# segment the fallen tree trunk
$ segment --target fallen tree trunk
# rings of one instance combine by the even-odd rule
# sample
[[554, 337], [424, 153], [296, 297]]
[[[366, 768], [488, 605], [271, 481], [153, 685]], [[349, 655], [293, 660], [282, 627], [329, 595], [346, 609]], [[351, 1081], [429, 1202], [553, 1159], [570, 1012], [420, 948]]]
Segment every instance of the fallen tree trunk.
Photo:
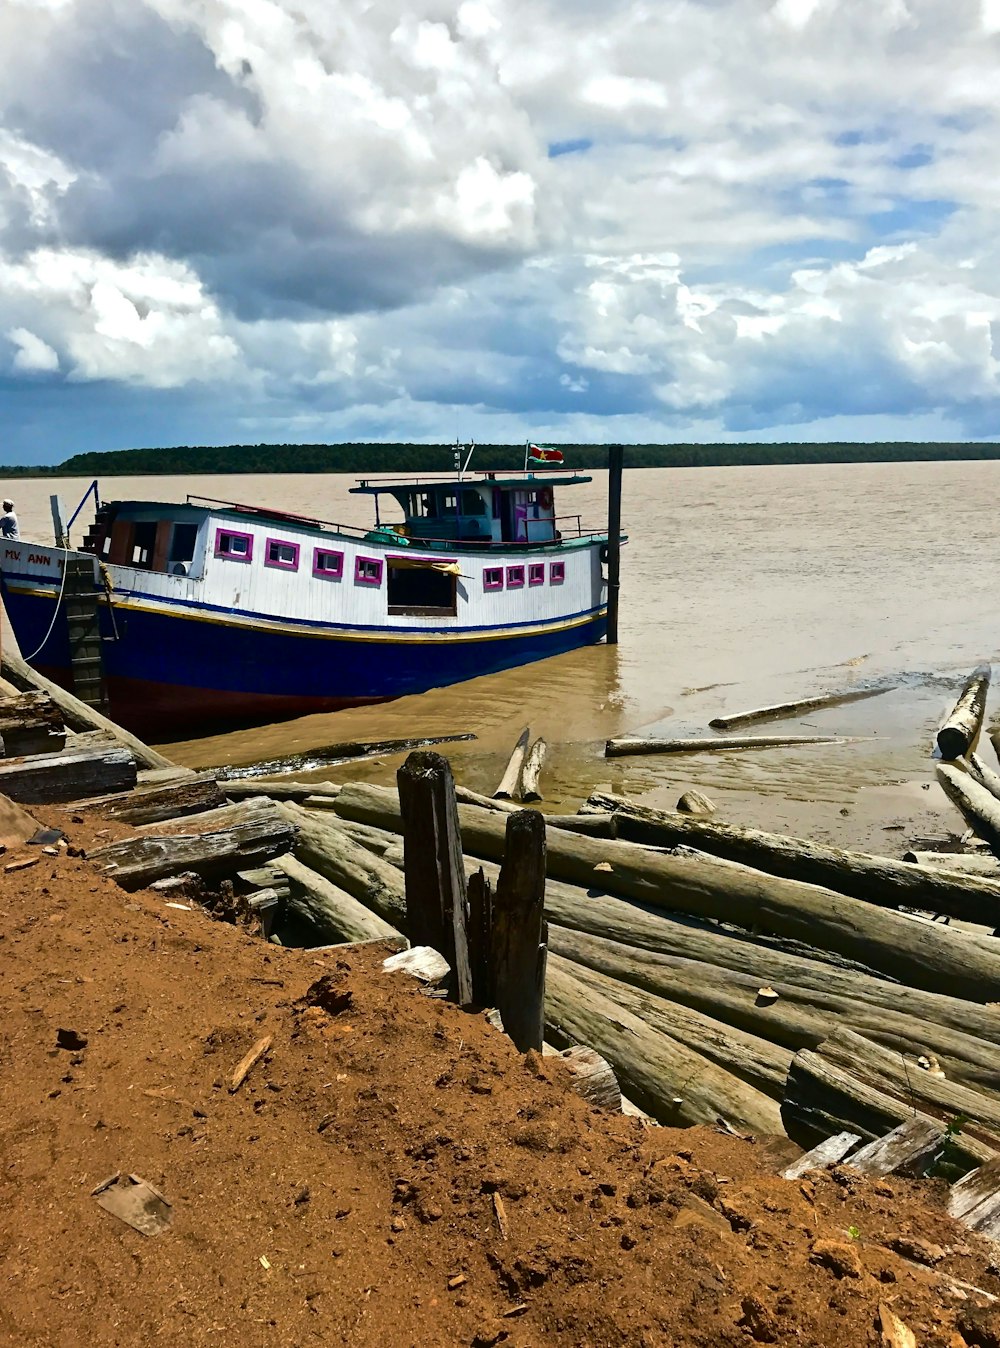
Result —
[[40, 691], [16, 694], [13, 698], [3, 698], [0, 702], [0, 737], [5, 758], [44, 753], [59, 753], [65, 748], [67, 731], [61, 713], [49, 695]]
[[288, 850], [294, 841], [295, 827], [272, 806], [248, 811], [246, 820], [223, 831], [169, 836], [147, 836], [131, 838], [102, 848], [91, 854], [90, 859], [124, 889], [133, 891], [184, 871], [192, 871], [206, 879], [218, 879], [258, 865]]
[[518, 739], [511, 754], [501, 780], [494, 794], [495, 799], [510, 800], [517, 796], [523, 767], [528, 748], [530, 732], [529, 727], [525, 727]]
[[68, 726], [76, 731], [104, 730], [130, 751], [137, 762], [151, 768], [169, 768], [175, 766], [169, 759], [149, 747], [136, 737], [30, 667], [20, 656], [5, 648], [0, 656], [0, 671], [10, 682], [23, 691], [37, 690], [47, 693], [62, 713]]
[[[848, 1027], [887, 1047], [917, 1055], [934, 1054], [950, 1077], [980, 1089], [1000, 1090], [1000, 1067], [996, 1044], [974, 1036], [979, 1007], [959, 1002], [952, 1017], [962, 1022], [963, 1028], [946, 1027], [908, 1011], [907, 989], [891, 989], [891, 985], [878, 984], [879, 990], [896, 992], [891, 1005], [887, 996], [871, 1002], [865, 999], [869, 981], [859, 974], [832, 979], [813, 978], [821, 987], [807, 990], [777, 977], [763, 981], [759, 976], [682, 957], [641, 950], [591, 934], [569, 930], [550, 922], [550, 951], [604, 977], [680, 1006], [790, 1051], [817, 1047], [840, 1028]], [[994, 1033], [1000, 1032], [1000, 1015], [992, 1014]], [[778, 992], [776, 997], [760, 996], [763, 986]]]
[[984, 787], [974, 780], [968, 772], [950, 763], [942, 763], [937, 766], [937, 777], [946, 793], [976, 832], [994, 846], [1000, 845], [1000, 802]]
[[943, 758], [953, 760], [966, 754], [975, 744], [981, 732], [987, 696], [991, 677], [991, 668], [988, 663], [976, 668], [966, 681], [953, 710], [939, 729], [937, 735], [937, 744]]
[[282, 803], [277, 807], [297, 831], [294, 852], [296, 858], [357, 899], [395, 929], [406, 933], [405, 887], [403, 875], [349, 836], [339, 825], [339, 820], [309, 812], [292, 803]]
[[131, 751], [102, 737], [102, 744], [84, 748], [73, 745], [61, 754], [44, 754], [0, 760], [0, 793], [21, 804], [50, 804], [81, 800], [93, 795], [132, 791], [137, 781], [136, 761]]
[[970, 752], [966, 760], [969, 773], [976, 782], [1000, 801], [1000, 776], [986, 765], [976, 753]]
[[773, 1100], [664, 1033], [654, 1030], [641, 1019], [585, 986], [562, 967], [549, 969], [546, 984], [545, 1009], [546, 1029], [556, 1042], [580, 1043], [593, 1049], [610, 1063], [624, 1094], [662, 1123], [677, 1126], [716, 1122], [720, 1117], [738, 1129], [768, 1134], [781, 1133], [780, 1111]]
[[802, 735], [760, 735], [756, 736], [729, 736], [686, 738], [652, 738], [624, 737], [608, 740], [605, 747], [605, 757], [611, 757], [651, 754], [663, 754], [762, 749], [787, 746], [838, 743], [839, 737]]
[[[985, 1003], [1000, 997], [1000, 950], [986, 938], [961, 935], [945, 927], [918, 925], [902, 916], [814, 885], [772, 876], [717, 858], [653, 853], [619, 841], [594, 839], [553, 829], [548, 841], [548, 874], [585, 887], [596, 884], [612, 894], [699, 917], [725, 920], [752, 932], [760, 930], [830, 949], [914, 986]], [[382, 827], [399, 828], [399, 805], [394, 792], [354, 784], [344, 788], [336, 803], [338, 814]], [[504, 821], [485, 811], [462, 805], [458, 808], [465, 852], [499, 861], [503, 854]]]
[[441, 736], [412, 738], [367, 742], [342, 742], [272, 759], [258, 761], [250, 764], [220, 767], [218, 771], [225, 774], [228, 780], [235, 781], [293, 772], [307, 772], [335, 763], [341, 763], [353, 760], [388, 755], [435, 744], [476, 740], [474, 733], [457, 733]]
[[336, 797], [341, 789], [340, 785], [324, 781], [305, 782], [295, 781], [278, 782], [267, 780], [258, 781], [248, 780], [232, 781], [223, 774], [218, 777], [221, 789], [229, 799], [239, 800], [261, 796], [266, 796], [275, 800], [304, 801], [307, 797], [318, 796]]
[[779, 876], [821, 886], [872, 904], [889, 907], [906, 906], [993, 926], [1000, 925], [1000, 883], [981, 877], [957, 874], [945, 876], [892, 859], [823, 845], [804, 840], [677, 813], [653, 810], [636, 805], [617, 795], [593, 793], [591, 803], [616, 813], [617, 837], [646, 845], [676, 846], [686, 844], [702, 852]]
[[990, 854], [948, 853], [910, 850], [903, 854], [903, 862], [953, 872], [959, 872], [995, 878], [1000, 882], [1000, 859]]
[[[839, 1132], [850, 1131], [869, 1141], [874, 1141], [913, 1117], [940, 1129], [940, 1122], [896, 1098], [867, 1084], [814, 1050], [803, 1050], [792, 1059], [781, 1114], [788, 1135], [804, 1146], [813, 1146]], [[997, 1158], [996, 1151], [975, 1139], [960, 1133], [953, 1139], [952, 1158], [968, 1170]]]
[[672, 1001], [598, 972], [555, 954], [555, 943], [550, 943], [550, 968], [563, 968], [582, 984], [640, 1018], [653, 1028], [672, 1037], [778, 1102], [782, 1099], [787, 1074], [794, 1052]]
[[740, 713], [721, 715], [709, 721], [710, 728], [726, 730], [764, 720], [779, 719], [812, 711], [846, 704], [880, 695], [890, 691], [895, 685], [887, 683], [862, 689], [849, 690], [766, 706]]
[[557, 815], [549, 814], [543, 815], [547, 826], [593, 837], [614, 838], [617, 834], [614, 816], [606, 813], [596, 814], [582, 815]]
[[313, 927], [323, 942], [352, 942], [402, 937], [396, 928], [372, 912], [362, 903], [289, 853], [277, 858], [273, 864], [292, 882], [287, 903], [288, 909]]
[[547, 752], [547, 742], [542, 738], [538, 738], [531, 747], [522, 771], [521, 790], [521, 797], [526, 803], [541, 800], [542, 796], [538, 788], [540, 774]]

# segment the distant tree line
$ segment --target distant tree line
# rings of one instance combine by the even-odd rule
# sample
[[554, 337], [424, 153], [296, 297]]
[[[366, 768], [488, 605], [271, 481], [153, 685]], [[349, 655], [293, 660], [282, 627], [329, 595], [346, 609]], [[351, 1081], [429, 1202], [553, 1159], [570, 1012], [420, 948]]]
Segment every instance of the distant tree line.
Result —
[[[80, 453], [54, 466], [0, 466], [0, 474], [6, 477], [282, 473], [319, 473], [444, 472], [454, 467], [454, 446], [398, 443], [350, 443], [331, 445], [268, 444], [140, 449]], [[1000, 458], [1000, 444], [989, 442], [849, 442], [785, 443], [685, 444], [626, 445], [625, 463], [630, 468], [975, 460]], [[524, 445], [478, 445], [471, 464], [475, 468], [506, 471], [520, 469], [524, 463]], [[591, 469], [607, 466], [607, 445], [559, 443], [567, 468]]]

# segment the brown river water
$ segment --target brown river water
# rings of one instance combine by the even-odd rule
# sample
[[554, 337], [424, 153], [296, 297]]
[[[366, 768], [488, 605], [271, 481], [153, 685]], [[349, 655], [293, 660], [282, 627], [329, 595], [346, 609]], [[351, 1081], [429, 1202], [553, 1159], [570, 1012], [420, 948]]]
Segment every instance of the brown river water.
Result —
[[[1000, 490], [1000, 461], [639, 470], [624, 474], [621, 645], [596, 647], [398, 701], [170, 744], [165, 751], [190, 767], [245, 763], [345, 741], [473, 732], [477, 740], [445, 747], [460, 782], [484, 792], [495, 788], [512, 744], [526, 723], [551, 746], [542, 784], [548, 809], [575, 809], [590, 790], [610, 788], [668, 808], [690, 786], [706, 791], [732, 820], [898, 853], [916, 836], [944, 838], [961, 824], [934, 781], [933, 730], [970, 669], [998, 655], [997, 588], [1000, 541], [988, 503]], [[886, 695], [789, 720], [749, 727], [747, 732], [823, 733], [854, 737], [842, 743], [747, 752], [605, 760], [602, 747], [607, 737], [638, 731], [678, 735], [706, 733], [707, 721], [716, 714], [847, 688], [888, 676], [898, 685]], [[100, 485], [107, 498], [183, 500], [189, 492], [363, 525], [371, 521], [371, 500], [346, 494], [355, 478], [345, 475], [108, 478]], [[53, 538], [48, 494], [57, 492], [70, 513], [89, 484], [79, 479], [29, 479], [12, 483], [23, 538], [47, 542]], [[585, 486], [564, 489], [556, 506], [598, 528], [606, 521], [606, 473]], [[318, 777], [389, 781], [399, 757], [325, 769]], [[78, 542], [90, 518], [88, 508], [72, 533]]]

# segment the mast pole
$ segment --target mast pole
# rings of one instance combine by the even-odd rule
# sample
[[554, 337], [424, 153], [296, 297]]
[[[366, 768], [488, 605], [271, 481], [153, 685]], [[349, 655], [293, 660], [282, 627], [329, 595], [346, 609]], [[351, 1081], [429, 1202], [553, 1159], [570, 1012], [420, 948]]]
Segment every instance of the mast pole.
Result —
[[608, 536], [608, 568], [607, 645], [618, 645], [618, 630], [620, 578], [621, 497], [624, 453], [622, 445], [611, 445], [608, 449], [609, 479]]

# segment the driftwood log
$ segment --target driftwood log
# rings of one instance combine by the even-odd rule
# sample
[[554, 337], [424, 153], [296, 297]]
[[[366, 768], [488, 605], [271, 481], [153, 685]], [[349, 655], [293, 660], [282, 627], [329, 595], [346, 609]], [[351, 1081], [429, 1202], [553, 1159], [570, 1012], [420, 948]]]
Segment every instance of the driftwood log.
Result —
[[250, 764], [219, 767], [217, 771], [231, 781], [236, 781], [295, 772], [309, 772], [332, 764], [397, 753], [425, 746], [477, 739], [474, 733], [457, 733], [443, 736], [421, 737], [368, 742], [343, 742], [302, 751], [298, 753], [259, 761]]
[[256, 808], [246, 807], [245, 820], [222, 831], [165, 836], [146, 836], [127, 839], [91, 853], [91, 861], [127, 890], [135, 890], [184, 871], [191, 871], [206, 879], [216, 880], [262, 863], [288, 850], [294, 841], [295, 828], [271, 802], [256, 802]]
[[[719, 1023], [794, 1052], [802, 1048], [815, 1048], [841, 1028], [850, 1028], [892, 1050], [937, 1057], [950, 1077], [974, 1087], [1000, 1091], [1000, 1069], [996, 1043], [978, 1036], [980, 1007], [961, 1002], [945, 1007], [955, 1025], [943, 1026], [920, 1014], [934, 994], [919, 994], [855, 974], [823, 973], [821, 966], [815, 966], [811, 988], [798, 986], [779, 976], [755, 977], [741, 969], [725, 968], [698, 960], [636, 949], [620, 942], [551, 924], [549, 928], [550, 952], [617, 982], [682, 1006]], [[1000, 1033], [1000, 1015], [992, 1011], [985, 1022], [987, 1032]], [[763, 988], [772, 989], [778, 996], [760, 995]], [[873, 985], [878, 997], [868, 1001]]]
[[611, 757], [654, 754], [674, 754], [736, 750], [749, 750], [801, 745], [838, 743], [839, 737], [807, 735], [758, 735], [754, 736], [732, 736], [672, 738], [654, 738], [624, 737], [608, 740], [605, 747], [605, 757]]
[[710, 728], [728, 730], [760, 721], [778, 719], [822, 709], [846, 704], [880, 695], [892, 689], [893, 684], [880, 684], [866, 688], [842, 691], [759, 708], [740, 713], [721, 715], [709, 721]]
[[494, 794], [495, 798], [503, 800], [511, 800], [519, 795], [519, 787], [523, 768], [528, 749], [530, 734], [530, 727], [525, 727], [518, 739], [511, 754], [500, 782]]
[[622, 1094], [616, 1077], [609, 1063], [593, 1049], [579, 1045], [560, 1051], [547, 1044], [543, 1044], [543, 1055], [557, 1060], [569, 1075], [570, 1089], [594, 1107], [616, 1114], [622, 1112]]
[[226, 797], [212, 774], [200, 774], [170, 785], [138, 789], [104, 807], [106, 814], [122, 822], [137, 825], [151, 824], [201, 813], [225, 805]]
[[910, 850], [903, 854], [903, 861], [907, 863], [949, 871], [980, 875], [1000, 881], [1000, 859], [989, 853], [984, 854], [964, 853], [948, 853]]
[[309, 797], [316, 796], [335, 797], [341, 789], [338, 784], [320, 780], [307, 782], [303, 781], [243, 780], [234, 781], [227, 778], [223, 773], [218, 776], [220, 787], [228, 799], [239, 800], [261, 796], [266, 796], [275, 800], [288, 800], [300, 803]]
[[937, 765], [937, 777], [947, 795], [957, 807], [974, 830], [995, 848], [1000, 846], [1000, 801], [966, 771], [952, 763], [942, 763]]
[[549, 969], [546, 981], [546, 1028], [553, 1042], [585, 1044], [609, 1061], [624, 1093], [660, 1122], [676, 1126], [715, 1122], [721, 1117], [736, 1128], [771, 1134], [782, 1132], [778, 1106], [770, 1098], [667, 1035], [653, 1029], [642, 1020], [584, 985], [562, 966]]
[[526, 802], [533, 802], [543, 799], [539, 789], [539, 779], [541, 771], [547, 752], [547, 742], [542, 738], [537, 738], [531, 747], [524, 764], [521, 781], [521, 798]]
[[61, 712], [48, 694], [40, 691], [33, 691], [0, 700], [0, 737], [5, 757], [61, 752], [65, 747], [67, 731]]
[[0, 656], [0, 670], [5, 678], [22, 691], [39, 690], [48, 694], [62, 713], [67, 726], [76, 731], [103, 731], [110, 734], [125, 747], [129, 749], [137, 762], [150, 768], [170, 768], [175, 766], [170, 760], [112, 721], [30, 667], [20, 656], [5, 648]]
[[287, 906], [288, 910], [311, 925], [323, 943], [340, 941], [353, 942], [401, 937], [397, 929], [370, 910], [358, 900], [290, 854], [276, 857], [273, 865], [291, 881]]
[[[961, 935], [945, 927], [915, 924], [903, 916], [814, 885], [771, 875], [716, 858], [653, 853], [624, 842], [593, 839], [554, 829], [548, 839], [548, 874], [584, 887], [596, 884], [611, 894], [698, 917], [724, 920], [747, 930], [768, 932], [832, 950], [916, 987], [983, 1002], [1000, 998], [1000, 950], [986, 938]], [[336, 801], [338, 814], [382, 827], [399, 828], [399, 805], [394, 793], [367, 786], [346, 786]], [[463, 845], [470, 854], [496, 860], [503, 859], [504, 823], [485, 810], [459, 806]]]
[[672, 847], [682, 845], [771, 874], [824, 887], [869, 903], [889, 907], [906, 906], [993, 926], [1000, 925], [1000, 883], [976, 876], [943, 876], [891, 859], [701, 818], [645, 808], [616, 795], [596, 793], [589, 798], [594, 805], [617, 813], [617, 837], [642, 844]]
[[75, 744], [60, 754], [49, 753], [17, 758], [0, 760], [0, 793], [21, 804], [48, 804], [82, 800], [95, 795], [131, 791], [138, 781], [136, 761], [130, 749], [116, 742], [109, 736], [101, 735], [99, 744], [91, 741], [84, 747]]
[[291, 802], [283, 802], [277, 807], [297, 831], [294, 853], [299, 860], [350, 894], [394, 928], [406, 932], [405, 888], [402, 872], [386, 863], [348, 835], [339, 825], [338, 818], [310, 812]]
[[966, 681], [953, 710], [937, 732], [937, 744], [942, 757], [947, 760], [953, 760], [967, 754], [970, 748], [974, 748], [981, 731], [991, 676], [991, 665], [985, 664], [976, 668]]
[[968, 770], [973, 779], [1000, 801], [1000, 775], [994, 771], [974, 752], [969, 751], [966, 761]]

